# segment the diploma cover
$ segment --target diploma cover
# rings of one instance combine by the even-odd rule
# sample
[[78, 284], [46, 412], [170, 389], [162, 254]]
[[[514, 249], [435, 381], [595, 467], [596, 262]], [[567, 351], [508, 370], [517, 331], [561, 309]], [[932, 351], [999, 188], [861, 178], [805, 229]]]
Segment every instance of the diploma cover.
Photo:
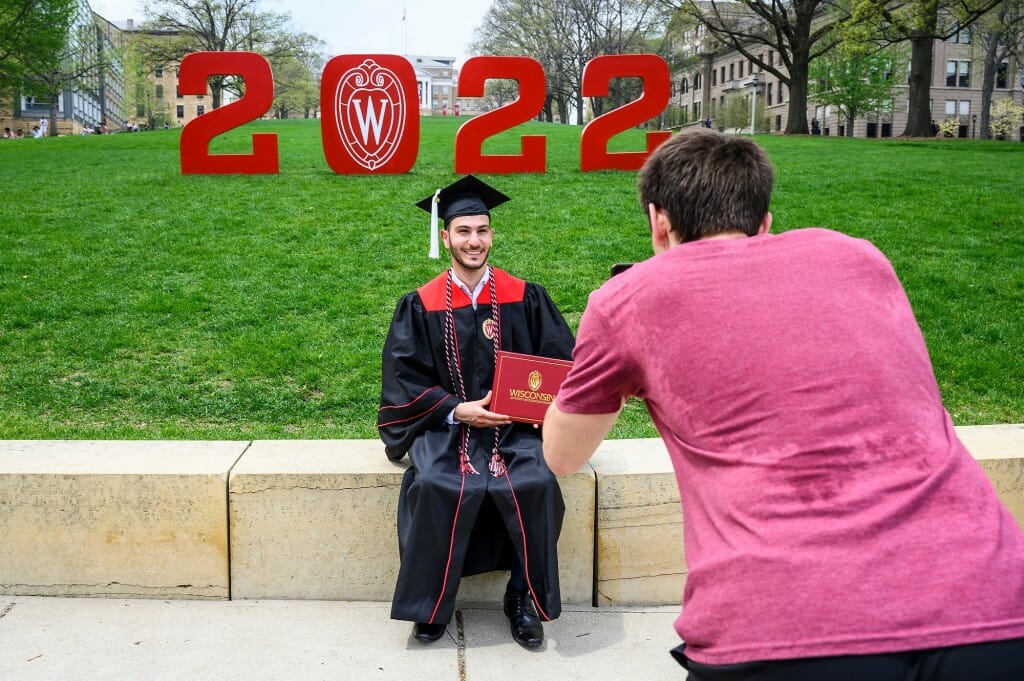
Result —
[[493, 412], [507, 415], [514, 421], [538, 424], [542, 423], [548, 406], [553, 402], [558, 389], [572, 367], [571, 361], [504, 351], [499, 351], [497, 355], [491, 403], [487, 408]]

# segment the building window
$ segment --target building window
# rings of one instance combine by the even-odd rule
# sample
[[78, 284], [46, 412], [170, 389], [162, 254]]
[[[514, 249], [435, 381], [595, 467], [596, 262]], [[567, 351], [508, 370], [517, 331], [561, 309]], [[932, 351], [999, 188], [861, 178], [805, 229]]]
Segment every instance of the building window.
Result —
[[958, 28], [956, 32], [949, 38], [949, 43], [970, 44], [970, 28]]
[[197, 116], [201, 116], [205, 113], [205, 109], [204, 105], [197, 105], [197, 109], [196, 110]]
[[158, 67], [155, 69], [154, 76], [157, 78], [162, 78], [163, 76], [163, 71], [162, 67]]
[[725, 66], [722, 66], [721, 69], [720, 76], [720, 80], [723, 85], [724, 85], [726, 80], [725, 71]]
[[163, 99], [163, 85], [157, 84], [155, 87], [155, 95], [156, 99], [161, 100]]
[[694, 77], [693, 88], [696, 91], [700, 89], [701, 85], [701, 75], [697, 73]]
[[733, 80], [735, 79], [735, 75], [734, 64], [730, 62], [729, 67], [729, 80]]
[[999, 89], [1006, 89], [1007, 87], [1008, 62], [1004, 61], [998, 65], [996, 74], [995, 87]]
[[768, 82], [766, 90], [766, 99], [767, 105], [773, 105], [773, 84]]
[[956, 100], [945, 100], [945, 114], [948, 116], [952, 116], [956, 114], [956, 107], [957, 103]]
[[970, 61], [966, 60], [962, 61], [951, 60], [947, 61], [946, 74], [946, 87], [970, 87]]
[[712, 70], [711, 73], [711, 86], [713, 87], [717, 85], [717, 70]]
[[743, 78], [744, 74], [744, 63], [740, 61], [739, 68], [739, 72], [738, 74], [739, 78]]
[[970, 100], [960, 100], [959, 105], [959, 115], [966, 116], [970, 114]]
[[176, 114], [177, 118], [182, 119], [184, 118], [185, 114], [184, 109], [184, 105], [177, 105], [176, 108]]

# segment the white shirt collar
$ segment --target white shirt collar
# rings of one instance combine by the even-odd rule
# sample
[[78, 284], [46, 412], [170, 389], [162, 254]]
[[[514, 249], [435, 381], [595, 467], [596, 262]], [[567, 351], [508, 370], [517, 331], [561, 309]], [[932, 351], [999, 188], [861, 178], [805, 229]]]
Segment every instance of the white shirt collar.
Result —
[[484, 287], [489, 281], [491, 274], [491, 268], [488, 266], [483, 276], [477, 284], [475, 288], [471, 291], [468, 286], [459, 279], [453, 269], [450, 270], [452, 280], [470, 299], [472, 303], [472, 307], [476, 310], [478, 302], [478, 298]]

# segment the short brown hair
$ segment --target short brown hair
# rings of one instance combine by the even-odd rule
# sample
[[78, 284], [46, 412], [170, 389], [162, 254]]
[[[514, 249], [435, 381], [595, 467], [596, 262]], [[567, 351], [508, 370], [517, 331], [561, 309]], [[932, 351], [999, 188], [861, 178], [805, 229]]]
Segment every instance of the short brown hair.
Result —
[[649, 157], [639, 173], [638, 188], [642, 208], [646, 212], [649, 203], [666, 210], [673, 231], [682, 242], [693, 241], [712, 234], [737, 230], [752, 236], [756, 234], [764, 217], [768, 211], [774, 178], [773, 168], [764, 151], [750, 139], [738, 136], [726, 136], [711, 130], [697, 130], [676, 135], [664, 143]]

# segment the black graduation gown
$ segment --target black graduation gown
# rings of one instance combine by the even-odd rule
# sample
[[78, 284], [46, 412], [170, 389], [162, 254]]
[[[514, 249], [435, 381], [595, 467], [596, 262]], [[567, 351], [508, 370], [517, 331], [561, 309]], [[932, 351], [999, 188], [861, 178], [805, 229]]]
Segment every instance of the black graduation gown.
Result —
[[[528, 586], [542, 619], [555, 619], [561, 611], [556, 545], [565, 508], [557, 481], [543, 460], [540, 431], [525, 423], [501, 427], [499, 447], [509, 474], [495, 479], [488, 470], [495, 430], [447, 424], [447, 415], [461, 402], [446, 368], [444, 341], [446, 272], [402, 299], [396, 309], [383, 352], [381, 404], [377, 424], [388, 457], [398, 461], [408, 452], [412, 464], [404, 476], [399, 498], [398, 529], [401, 563], [390, 617], [417, 622], [450, 622], [460, 577], [511, 567], [515, 555], [524, 567]], [[502, 350], [570, 360], [574, 341], [570, 330], [544, 288], [491, 268], [500, 308]], [[485, 286], [475, 311], [466, 293], [452, 285], [452, 306], [467, 401], [481, 399], [492, 386], [494, 366], [493, 341], [485, 335], [485, 322], [491, 319], [490, 287]], [[461, 428], [469, 428], [469, 455], [478, 475], [460, 474], [458, 450]]]

